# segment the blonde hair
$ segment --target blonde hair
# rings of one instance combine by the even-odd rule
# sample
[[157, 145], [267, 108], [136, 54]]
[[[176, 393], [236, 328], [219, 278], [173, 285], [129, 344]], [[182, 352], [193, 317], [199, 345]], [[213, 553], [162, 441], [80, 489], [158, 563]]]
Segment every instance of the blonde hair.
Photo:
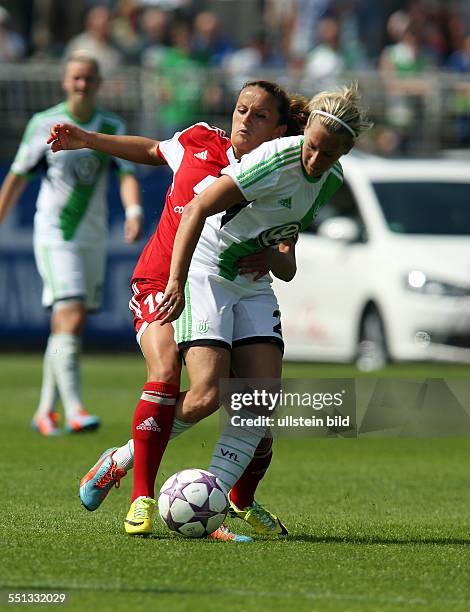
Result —
[[95, 72], [98, 77], [100, 76], [100, 67], [99, 63], [95, 57], [85, 50], [80, 49], [75, 51], [71, 54], [66, 57], [65, 68], [71, 63], [87, 63], [94, 67]]
[[353, 138], [357, 138], [360, 134], [374, 126], [367, 116], [367, 109], [360, 106], [359, 102], [361, 97], [358, 90], [358, 84], [355, 82], [349, 86], [345, 86], [335, 91], [325, 91], [318, 94], [310, 101], [309, 108], [310, 113], [307, 123], [308, 128], [315, 117], [317, 117], [322, 125], [331, 133], [341, 132]]

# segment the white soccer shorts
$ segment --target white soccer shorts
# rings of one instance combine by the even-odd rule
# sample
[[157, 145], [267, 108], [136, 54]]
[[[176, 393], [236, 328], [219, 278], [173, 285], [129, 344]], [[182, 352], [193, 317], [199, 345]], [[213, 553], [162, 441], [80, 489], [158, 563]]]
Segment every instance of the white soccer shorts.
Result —
[[174, 324], [176, 341], [180, 350], [193, 346], [218, 346], [229, 348], [245, 344], [264, 342], [274, 342], [283, 349], [279, 304], [269, 284], [259, 292], [245, 290], [234, 283], [215, 275], [196, 269], [191, 269], [185, 289], [186, 308], [180, 317]]
[[35, 243], [34, 248], [36, 263], [43, 282], [42, 305], [48, 308], [58, 301], [63, 300], [79, 299], [84, 301], [88, 311], [96, 310], [101, 306], [102, 292], [106, 263], [106, 255], [105, 250], [102, 246], [96, 247], [89, 247], [79, 246], [74, 243], [56, 244], [43, 244]]

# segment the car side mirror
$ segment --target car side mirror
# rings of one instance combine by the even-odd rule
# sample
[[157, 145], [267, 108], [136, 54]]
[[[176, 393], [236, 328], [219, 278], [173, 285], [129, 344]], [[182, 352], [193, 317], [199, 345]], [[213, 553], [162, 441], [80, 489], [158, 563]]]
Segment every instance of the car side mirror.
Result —
[[319, 226], [317, 230], [317, 235], [323, 237], [348, 243], [356, 242], [360, 239], [361, 231], [358, 223], [355, 221], [347, 217], [338, 216], [336, 217], [332, 217], [323, 221]]

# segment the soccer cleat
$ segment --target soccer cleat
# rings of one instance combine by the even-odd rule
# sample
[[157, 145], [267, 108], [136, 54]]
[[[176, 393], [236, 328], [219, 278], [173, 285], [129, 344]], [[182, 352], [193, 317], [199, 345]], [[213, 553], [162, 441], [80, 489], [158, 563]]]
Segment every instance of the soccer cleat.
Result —
[[100, 424], [100, 420], [97, 416], [88, 414], [85, 410], [81, 410], [69, 420], [68, 418], [65, 426], [65, 430], [71, 433], [76, 433], [96, 430]]
[[253, 538], [244, 535], [240, 535], [230, 531], [223, 523], [218, 529], [208, 536], [210, 539], [222, 541], [249, 542], [253, 542]]
[[45, 436], [56, 436], [61, 434], [61, 432], [57, 425], [58, 423], [59, 417], [58, 413], [54, 411], [51, 411], [46, 414], [40, 414], [34, 416], [31, 424], [33, 429], [38, 432]]
[[231, 516], [243, 520], [252, 526], [257, 534], [272, 536], [279, 535], [283, 536], [288, 535], [288, 531], [278, 517], [270, 512], [254, 501], [252, 505], [240, 510], [232, 501], [229, 493], [230, 513]]
[[117, 467], [116, 463], [112, 458], [113, 453], [117, 450], [116, 446], [108, 449], [103, 453], [95, 464], [80, 481], [79, 492], [79, 496], [82, 504], [87, 510], [92, 511], [96, 510], [101, 504], [108, 494], [113, 486], [119, 488], [121, 478], [125, 476], [127, 472], [122, 469]]
[[154, 499], [147, 497], [139, 497], [132, 502], [132, 503], [124, 523], [125, 531], [130, 535], [146, 535], [152, 533], [153, 529], [153, 516], [156, 504]]

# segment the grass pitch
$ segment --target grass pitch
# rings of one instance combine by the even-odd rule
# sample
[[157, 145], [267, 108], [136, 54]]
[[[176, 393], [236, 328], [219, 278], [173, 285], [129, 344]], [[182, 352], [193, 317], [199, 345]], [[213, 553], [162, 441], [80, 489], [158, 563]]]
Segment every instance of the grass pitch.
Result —
[[[174, 537], [157, 518], [154, 538], [131, 538], [123, 532], [123, 520], [128, 508], [132, 476], [127, 476], [96, 513], [89, 513], [80, 506], [77, 493], [79, 479], [105, 448], [125, 442], [129, 437], [131, 415], [145, 372], [140, 356], [85, 357], [83, 372], [85, 395], [90, 410], [104, 417], [102, 430], [92, 434], [46, 439], [31, 431], [29, 425], [38, 398], [41, 370], [40, 356], [0, 356], [1, 456], [0, 575], [1, 603], [5, 602], [7, 592], [50, 590], [68, 593], [67, 610], [126, 610], [131, 609], [211, 611], [306, 610], [386, 611], [391, 610], [470, 610], [470, 493], [469, 486], [470, 440], [359, 439], [279, 439], [269, 474], [260, 487], [258, 499], [279, 513], [291, 531], [287, 540], [257, 538], [253, 544], [230, 544]], [[212, 417], [171, 443], [159, 474], [157, 486], [174, 471], [191, 466], [207, 467], [218, 432], [218, 421]], [[430, 366], [396, 366], [382, 373], [391, 376], [466, 376], [467, 368]], [[354, 369], [340, 366], [286, 365], [285, 375], [291, 377], [356, 376]], [[250, 533], [239, 520], [229, 524], [243, 533]]]

